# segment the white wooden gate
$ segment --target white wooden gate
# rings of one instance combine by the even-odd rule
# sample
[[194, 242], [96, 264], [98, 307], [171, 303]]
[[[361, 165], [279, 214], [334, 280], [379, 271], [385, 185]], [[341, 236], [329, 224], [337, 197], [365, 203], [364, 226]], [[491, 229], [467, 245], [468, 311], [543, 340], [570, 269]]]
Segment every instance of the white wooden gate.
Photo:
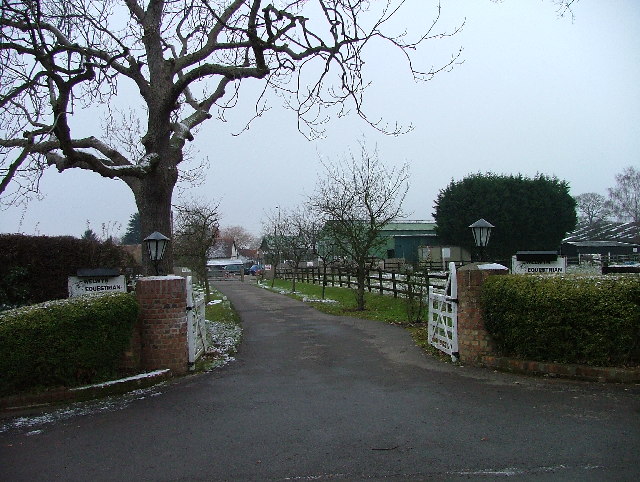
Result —
[[457, 360], [459, 355], [458, 350], [457, 317], [457, 283], [455, 263], [449, 262], [449, 273], [445, 287], [442, 289], [429, 286], [428, 334], [429, 343], [444, 352], [450, 355], [453, 361]]
[[194, 365], [198, 358], [209, 349], [205, 323], [206, 320], [205, 313], [206, 302], [204, 293], [193, 290], [193, 285], [192, 276], [187, 276], [187, 326], [188, 356], [189, 368], [194, 370]]

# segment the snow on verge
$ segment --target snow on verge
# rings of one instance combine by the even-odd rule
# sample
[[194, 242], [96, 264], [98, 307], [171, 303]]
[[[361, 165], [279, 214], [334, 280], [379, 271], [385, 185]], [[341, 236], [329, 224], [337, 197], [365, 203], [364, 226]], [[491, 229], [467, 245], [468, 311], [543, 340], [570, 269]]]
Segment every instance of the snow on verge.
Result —
[[237, 349], [242, 337], [242, 330], [240, 326], [221, 322], [206, 320], [207, 333], [210, 347], [209, 352], [216, 355], [215, 359], [207, 367], [207, 371], [217, 367], [223, 366], [236, 359], [232, 355], [236, 353]]

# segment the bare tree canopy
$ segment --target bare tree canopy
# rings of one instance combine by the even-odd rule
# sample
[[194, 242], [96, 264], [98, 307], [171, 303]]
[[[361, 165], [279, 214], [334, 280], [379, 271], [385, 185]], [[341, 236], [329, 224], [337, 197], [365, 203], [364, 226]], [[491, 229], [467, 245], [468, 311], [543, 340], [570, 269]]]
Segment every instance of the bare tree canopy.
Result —
[[389, 169], [379, 160], [377, 152], [369, 153], [362, 143], [359, 159], [352, 155], [341, 163], [325, 164], [325, 177], [319, 179], [315, 193], [309, 198], [309, 206], [316, 211], [324, 223], [323, 233], [342, 255], [347, 257], [354, 265], [358, 284], [357, 295], [357, 304], [359, 311], [364, 309], [364, 285], [371, 251], [386, 241], [378, 234], [390, 221], [403, 217], [402, 206], [408, 190], [409, 169], [407, 163], [399, 169]]
[[176, 226], [174, 240], [176, 256], [197, 274], [200, 281], [204, 283], [207, 302], [209, 295], [209, 288], [207, 268], [208, 256], [218, 237], [218, 207], [204, 201], [192, 200], [175, 207], [177, 213]]
[[600, 194], [591, 192], [592, 193], [584, 193], [575, 197], [576, 205], [579, 215], [579, 220], [586, 223], [591, 226], [600, 221], [604, 220], [609, 216], [610, 212], [609, 206], [606, 197]]
[[256, 249], [258, 246], [259, 240], [252, 234], [242, 226], [228, 226], [226, 227], [221, 227], [219, 236], [222, 238], [229, 238], [234, 240], [238, 248], [245, 249]]
[[[416, 79], [426, 80], [455, 64], [461, 52], [456, 52], [442, 65], [421, 70], [412, 62], [412, 54], [421, 43], [457, 33], [436, 30], [440, 10], [439, 6], [424, 31], [412, 39], [405, 33], [387, 32], [391, 19], [401, 12], [405, 0], [370, 1], [366, 0], [297, 0], [269, 3], [258, 0], [35, 0], [3, 0], [0, 13], [0, 115], [3, 120], [0, 143], [2, 179], [0, 190], [5, 202], [15, 202], [29, 193], [37, 192], [40, 175], [46, 166], [54, 166], [60, 171], [75, 168], [93, 171], [104, 177], [121, 179], [132, 189], [140, 213], [143, 238], [154, 230], [171, 234], [170, 215], [171, 198], [178, 176], [178, 167], [184, 160], [184, 142], [193, 140], [197, 128], [215, 115], [223, 121], [225, 111], [236, 106], [241, 80], [258, 79], [264, 87], [263, 94], [273, 88], [299, 117], [299, 128], [307, 137], [319, 136], [328, 117], [324, 108], [338, 108], [338, 115], [351, 109], [376, 128], [394, 134], [402, 129], [368, 118], [362, 105], [367, 84], [363, 70], [366, 47], [373, 42], [387, 42], [406, 58], [408, 69]], [[73, 118], [82, 109], [102, 104], [106, 110], [118, 95], [127, 95], [127, 105], [137, 106], [130, 98], [133, 86], [141, 102], [140, 115], [116, 129], [110, 128], [87, 136]], [[263, 96], [256, 103], [256, 117], [266, 108]], [[173, 254], [167, 252], [168, 264]]]
[[631, 166], [629, 166], [620, 173], [615, 176], [616, 182], [616, 186], [608, 189], [610, 207], [613, 214], [617, 216], [619, 220], [624, 221], [640, 222], [640, 171]]

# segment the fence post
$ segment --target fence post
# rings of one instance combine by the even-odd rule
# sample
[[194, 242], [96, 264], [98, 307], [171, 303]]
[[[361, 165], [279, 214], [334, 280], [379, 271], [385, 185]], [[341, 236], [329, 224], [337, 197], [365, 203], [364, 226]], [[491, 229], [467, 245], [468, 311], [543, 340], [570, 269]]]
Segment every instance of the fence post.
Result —
[[392, 271], [392, 282], [393, 294], [394, 298], [397, 298], [396, 278], [396, 274], [395, 271]]
[[380, 295], [383, 295], [384, 290], [383, 289], [383, 280], [382, 269], [380, 268], [378, 268], [378, 273], [379, 287]]

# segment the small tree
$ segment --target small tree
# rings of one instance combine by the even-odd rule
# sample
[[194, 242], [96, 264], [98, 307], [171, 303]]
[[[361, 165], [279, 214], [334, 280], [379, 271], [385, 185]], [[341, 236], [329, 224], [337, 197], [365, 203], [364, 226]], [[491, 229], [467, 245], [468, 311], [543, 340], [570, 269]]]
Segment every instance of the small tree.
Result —
[[227, 227], [220, 227], [220, 238], [229, 238], [234, 240], [238, 248], [246, 249], [251, 248], [255, 248], [257, 243], [257, 238], [244, 228], [240, 226], [231, 226]]
[[296, 290], [296, 281], [301, 263], [308, 258], [308, 256], [314, 252], [314, 246], [316, 242], [317, 230], [317, 223], [309, 209], [299, 208], [290, 213], [286, 220], [286, 232], [284, 233], [283, 240], [285, 247], [284, 251], [287, 255], [287, 264], [293, 268], [293, 274], [292, 291]]
[[140, 216], [138, 212], [131, 215], [127, 226], [127, 230], [125, 234], [122, 239], [122, 244], [128, 245], [135, 244], [142, 244], [141, 228], [140, 221]]
[[271, 285], [273, 288], [275, 281], [275, 276], [277, 268], [284, 256], [287, 248], [286, 237], [288, 233], [287, 216], [287, 212], [282, 212], [278, 206], [275, 211], [271, 211], [267, 213], [263, 226], [263, 244], [262, 248], [266, 253], [268, 261], [273, 265], [273, 275]]
[[575, 197], [576, 205], [579, 215], [579, 220], [591, 226], [596, 224], [601, 221], [605, 220], [610, 215], [610, 209], [606, 198], [601, 194], [590, 192], [592, 193], [584, 193]]
[[91, 228], [87, 228], [83, 234], [80, 239], [85, 240], [92, 242], [98, 243], [100, 241], [97, 235]]
[[175, 207], [177, 214], [176, 228], [174, 233], [175, 255], [195, 272], [198, 277], [205, 285], [205, 292], [207, 303], [209, 300], [209, 284], [207, 268], [208, 255], [218, 236], [218, 219], [217, 206], [213, 206], [205, 202], [199, 201], [191, 201]]
[[321, 298], [326, 299], [326, 288], [328, 284], [328, 269], [332, 267], [338, 255], [337, 247], [329, 238], [323, 235], [323, 224], [314, 211], [309, 210], [310, 216], [310, 235], [313, 239], [312, 246], [312, 253], [314, 257], [320, 261], [320, 266], [322, 270], [322, 283]]
[[616, 187], [608, 189], [609, 199], [609, 205], [613, 213], [619, 220], [624, 221], [640, 222], [640, 172], [633, 167], [627, 167], [619, 174], [615, 175], [616, 183]]
[[316, 211], [324, 222], [323, 234], [354, 266], [357, 281], [356, 298], [357, 310], [365, 310], [365, 301], [364, 297], [366, 277], [370, 268], [370, 257], [373, 250], [386, 242], [379, 234], [383, 227], [391, 221], [402, 216], [402, 205], [408, 189], [409, 170], [406, 164], [399, 169], [387, 169], [379, 159], [377, 152], [369, 153], [361, 143], [360, 160], [352, 155], [341, 163], [325, 164], [325, 177], [318, 180], [316, 191], [309, 199], [309, 206]]

